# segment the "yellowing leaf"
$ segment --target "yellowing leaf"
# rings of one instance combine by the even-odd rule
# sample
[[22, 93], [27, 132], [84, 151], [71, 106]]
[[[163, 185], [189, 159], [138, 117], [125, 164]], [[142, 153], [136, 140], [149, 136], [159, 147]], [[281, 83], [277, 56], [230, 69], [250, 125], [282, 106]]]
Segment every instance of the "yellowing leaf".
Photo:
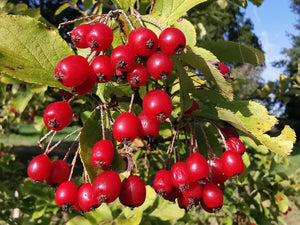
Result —
[[11, 15], [0, 15], [0, 71], [10, 76], [29, 83], [33, 83], [62, 88], [64, 87], [53, 78], [55, 65], [62, 59], [74, 53], [68, 44], [64, 41], [56, 30], [45, 25], [33, 18], [25, 16]]
[[192, 8], [198, 4], [207, 1], [205, 0], [171, 0], [167, 1], [163, 0], [156, 0], [154, 3], [153, 11], [151, 12], [161, 14], [168, 18], [169, 21], [171, 25], [187, 11]]

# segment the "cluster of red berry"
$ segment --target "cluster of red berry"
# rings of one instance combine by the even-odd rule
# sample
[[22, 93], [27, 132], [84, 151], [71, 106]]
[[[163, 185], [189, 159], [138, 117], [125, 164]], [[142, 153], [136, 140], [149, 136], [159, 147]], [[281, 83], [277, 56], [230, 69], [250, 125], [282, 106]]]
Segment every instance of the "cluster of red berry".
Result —
[[158, 171], [155, 177], [153, 186], [155, 191], [160, 195], [167, 200], [173, 201], [177, 200], [179, 207], [188, 210], [197, 205], [200, 204], [205, 211], [212, 213], [218, 212], [222, 208], [223, 202], [223, 194], [225, 187], [224, 182], [229, 178], [243, 173], [244, 169], [243, 161], [241, 156], [245, 151], [245, 147], [241, 141], [240, 141], [238, 133], [232, 127], [225, 127], [220, 129], [226, 140], [226, 150], [221, 157], [211, 157], [208, 161], [200, 154], [196, 152], [192, 153], [187, 159], [186, 162], [177, 162], [172, 166], [171, 171], [163, 170]]
[[[64, 58], [56, 65], [54, 78], [77, 95], [83, 95], [89, 93], [97, 83], [105, 83], [110, 81], [115, 77], [127, 80], [132, 87], [139, 87], [147, 83], [150, 74], [156, 80], [166, 80], [173, 71], [173, 62], [170, 55], [179, 55], [185, 47], [186, 41], [184, 34], [178, 28], [165, 28], [158, 37], [151, 29], [143, 27], [132, 30], [125, 45], [120, 45], [114, 48], [109, 56], [105, 53], [113, 40], [113, 31], [105, 23], [96, 23], [94, 24], [83, 24], [74, 29], [71, 34], [72, 43], [78, 48], [88, 48], [97, 53], [89, 60], [79, 55], [74, 55]], [[201, 202], [202, 207], [209, 212], [216, 212], [222, 207], [224, 183], [228, 178], [243, 172], [244, 167], [241, 155], [245, 149], [236, 132], [222, 130], [223, 136], [226, 141], [226, 150], [221, 157], [211, 157], [208, 161], [201, 155], [195, 152], [189, 156], [186, 162], [178, 162], [173, 165], [170, 172], [166, 170], [160, 170], [157, 174], [153, 184], [155, 191], [166, 199], [174, 201], [176, 198], [180, 207], [187, 210]], [[146, 197], [146, 191], [145, 184], [139, 176], [131, 175], [122, 181], [117, 173], [111, 170], [105, 170], [96, 177], [92, 184], [87, 181], [78, 188], [71, 180], [72, 174], [68, 165], [64, 160], [57, 160], [51, 163], [47, 155], [50, 151], [45, 151], [45, 154], [35, 157], [30, 163], [27, 170], [29, 177], [36, 181], [45, 181], [50, 185], [56, 187], [56, 201], [58, 205], [64, 208], [71, 206], [79, 210], [86, 211], [99, 207], [103, 203], [110, 203], [119, 197], [120, 202], [125, 206], [136, 207], [142, 205]], [[114, 121], [112, 127], [112, 135], [116, 141], [124, 144], [125, 148], [137, 137], [150, 142], [158, 136], [160, 128], [160, 123], [170, 117], [172, 110], [172, 102], [170, 96], [164, 91], [160, 89], [155, 89], [147, 92], [142, 101], [142, 111], [137, 117], [132, 113], [130, 107], [128, 112], [122, 112]], [[43, 118], [46, 126], [53, 131], [59, 131], [69, 125], [73, 117], [73, 112], [69, 102], [61, 101], [49, 104], [45, 109]], [[93, 147], [91, 155], [91, 164], [98, 169], [106, 169], [110, 167], [114, 158], [115, 150], [111, 140], [106, 140], [104, 133], [103, 140], [99, 140]], [[222, 74], [231, 74], [227, 66], [218, 63], [218, 67]], [[194, 100], [192, 107], [184, 113], [189, 114], [200, 107]]]

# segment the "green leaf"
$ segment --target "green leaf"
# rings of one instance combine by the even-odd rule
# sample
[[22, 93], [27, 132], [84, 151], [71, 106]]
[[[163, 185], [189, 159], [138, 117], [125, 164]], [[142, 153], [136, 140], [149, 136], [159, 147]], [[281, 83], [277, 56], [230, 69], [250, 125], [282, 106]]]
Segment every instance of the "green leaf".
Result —
[[175, 27], [181, 30], [184, 34], [186, 38], [186, 45], [192, 47], [196, 45], [196, 32], [194, 27], [192, 23], [187, 20], [183, 18], [179, 20], [178, 20], [174, 23], [174, 27]]
[[143, 213], [144, 212], [137, 207], [132, 210], [128, 207], [125, 207], [122, 212], [116, 219], [118, 225], [139, 225], [142, 219]]
[[181, 218], [185, 215], [185, 211], [182, 209], [180, 209], [176, 203], [171, 203], [160, 196], [158, 197], [159, 199], [158, 204], [156, 208], [150, 215], [151, 216], [157, 217], [164, 221], [173, 220], [171, 221], [176, 221]]
[[259, 6], [263, 3], [264, 0], [248, 0], [254, 4], [254, 5]]
[[84, 167], [87, 172], [89, 176], [90, 182], [94, 182], [93, 181], [99, 172], [101, 170], [99, 170], [93, 166], [90, 159], [92, 150], [93, 147], [96, 142], [102, 139], [100, 111], [96, 110], [91, 113], [91, 114], [85, 123], [83, 127], [79, 142], [80, 148], [80, 157]]
[[289, 200], [287, 196], [281, 192], [277, 192], [275, 196], [274, 195], [275, 199], [275, 202], [281, 212], [283, 213], [287, 211], [289, 206]]
[[269, 115], [267, 110], [264, 106], [259, 103], [252, 101], [234, 101], [226, 106], [227, 109], [219, 107], [216, 107], [218, 114], [218, 118], [227, 122], [247, 134], [255, 140], [265, 146], [272, 151], [278, 154], [283, 156], [287, 156], [291, 151], [296, 140], [296, 136], [294, 131], [288, 126], [285, 126], [280, 135], [276, 137], [270, 137], [266, 132], [270, 130], [277, 123], [277, 119], [273, 116]]
[[233, 94], [231, 84], [224, 79], [222, 74], [218, 71], [216, 67], [209, 62], [208, 63], [207, 59], [203, 58], [201, 54], [203, 49], [195, 48], [192, 49], [188, 48], [181, 54], [181, 57], [186, 63], [190, 65], [194, 68], [203, 73], [203, 74], [206, 78], [215, 82], [222, 92], [228, 99], [232, 100], [233, 98]]
[[70, 7], [72, 5], [68, 3], [66, 3], [62, 5], [55, 11], [55, 16], [57, 16], [58, 15], [66, 9]]
[[261, 65], [265, 60], [264, 54], [260, 51], [250, 46], [243, 45], [239, 43], [227, 41], [210, 41], [208, 42], [202, 42], [201, 41], [200, 46], [212, 52], [218, 57], [221, 62], [232, 62], [249, 63], [253, 65]]
[[112, 0], [113, 4], [115, 5], [117, 9], [122, 9], [126, 12], [127, 12], [130, 6], [130, 1], [132, 0]]
[[170, 1], [162, 0], [155, 0], [154, 5], [152, 13], [156, 13], [161, 14], [168, 18], [170, 25], [174, 24], [176, 20], [180, 18], [184, 13], [198, 4], [207, 1], [205, 0], [168, 0]]
[[29, 89], [27, 89], [23, 92], [18, 92], [14, 95], [13, 100], [13, 106], [15, 110], [19, 112], [23, 112], [26, 107], [31, 99], [33, 95], [33, 91], [32, 93]]
[[0, 18], [0, 71], [15, 78], [29, 83], [33, 83], [62, 88], [65, 88], [57, 82], [53, 77], [55, 66], [60, 60], [70, 55], [74, 54], [72, 50], [66, 42], [61, 37], [57, 31], [41, 23], [35, 19], [26, 16], [6, 15], [1, 15]]
[[247, 7], [247, 0], [234, 0], [235, 3], [245, 8]]

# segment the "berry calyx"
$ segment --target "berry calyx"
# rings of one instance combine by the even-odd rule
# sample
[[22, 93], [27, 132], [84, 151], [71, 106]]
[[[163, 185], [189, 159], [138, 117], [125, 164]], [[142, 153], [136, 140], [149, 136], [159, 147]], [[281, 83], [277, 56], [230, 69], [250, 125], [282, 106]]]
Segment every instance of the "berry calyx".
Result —
[[151, 55], [150, 56], [147, 61], [147, 68], [152, 77], [158, 80], [165, 80], [169, 77], [173, 70], [173, 62], [169, 55], [163, 52], [156, 52]]
[[75, 47], [80, 48], [86, 48], [90, 47], [90, 45], [87, 39], [87, 35], [88, 35], [92, 27], [92, 25], [88, 24], [82, 24], [77, 27], [71, 32], [71, 40]]
[[178, 162], [174, 164], [173, 165], [171, 169], [171, 176], [173, 184], [173, 185], [181, 191], [182, 191], [187, 188], [188, 188], [191, 181], [187, 167], [186, 163], [184, 162]]
[[171, 27], [163, 30], [159, 36], [159, 45], [163, 52], [164, 52], [169, 55], [177, 55], [181, 53], [184, 49], [186, 45], [186, 40], [185, 36], [182, 31], [177, 28]]
[[155, 176], [153, 183], [153, 187], [156, 193], [159, 195], [165, 196], [171, 192], [173, 188], [173, 184], [171, 174], [169, 171], [165, 170], [159, 170]]
[[131, 47], [135, 53], [136, 54], [142, 56], [148, 56], [155, 52], [157, 50], [158, 46], [158, 39], [156, 35], [153, 31], [149, 29], [144, 27], [140, 27], [130, 32], [129, 36], [128, 37], [128, 41], [129, 47]]
[[142, 86], [147, 82], [149, 77], [149, 73], [146, 67], [141, 64], [135, 64], [131, 70], [127, 73], [127, 79], [130, 85], [134, 87], [138, 87]]
[[105, 24], [101, 23], [97, 23], [93, 25], [92, 25], [91, 29], [86, 38], [89, 43], [90, 46], [93, 51], [98, 51], [96, 52], [104, 51], [111, 45], [113, 38], [113, 33], [110, 27]]
[[105, 83], [109, 81], [113, 78], [114, 74], [114, 70], [113, 66], [109, 57], [105, 55], [100, 55], [96, 57], [94, 57], [96, 58], [92, 61], [91, 66], [93, 72], [93, 76], [95, 77], [96, 82], [101, 83]]
[[73, 112], [71, 107], [68, 102], [60, 101], [59, 102], [55, 102], [48, 105], [45, 110], [43, 116], [43, 120], [45, 124], [49, 129], [57, 131], [64, 129], [65, 127], [69, 125], [72, 120], [73, 116]]
[[58, 187], [55, 194], [55, 198], [57, 205], [63, 208], [63, 210], [67, 210], [69, 207], [77, 202], [77, 198], [78, 192], [76, 184], [71, 181], [64, 181], [66, 182], [61, 183]]
[[137, 117], [132, 113], [128, 112], [124, 112], [119, 115], [114, 122], [112, 130], [113, 136], [116, 141], [121, 142], [125, 144], [128, 144], [132, 142], [136, 137], [138, 133], [139, 129], [139, 123]]
[[92, 78], [92, 72], [88, 62], [85, 58], [79, 55], [72, 55], [70, 56], [65, 58], [60, 61], [56, 66], [54, 72], [55, 73], [54, 78], [59, 82], [66, 87], [76, 87], [83, 83], [87, 78]]
[[91, 161], [94, 167], [98, 168], [99, 169], [104, 169], [110, 166], [113, 160], [114, 156], [114, 147], [110, 140], [101, 140], [97, 142], [93, 147], [91, 155]]
[[92, 188], [93, 198], [96, 198], [99, 204], [104, 203], [109, 203], [114, 201], [119, 195], [121, 188], [121, 181], [118, 173], [117, 173], [113, 171], [103, 171], [102, 173], [98, 174], [94, 181], [92, 185]]
[[124, 72], [128, 71], [132, 69], [135, 63], [135, 54], [134, 52], [129, 46], [125, 45], [119, 45], [112, 51], [111, 56], [110, 55], [112, 65], [114, 69], [117, 69], [123, 72]]
[[162, 90], [158, 89], [154, 90], [152, 90], [147, 93], [144, 97], [143, 102], [143, 109], [144, 111], [150, 118], [155, 119], [160, 122], [161, 122], [167, 119], [171, 115], [172, 109], [172, 103], [171, 99], [167, 93]]
[[27, 168], [27, 173], [30, 178], [34, 181], [40, 182], [41, 181], [46, 180], [50, 173], [51, 169], [51, 162], [48, 156], [43, 154], [37, 156], [32, 159]]

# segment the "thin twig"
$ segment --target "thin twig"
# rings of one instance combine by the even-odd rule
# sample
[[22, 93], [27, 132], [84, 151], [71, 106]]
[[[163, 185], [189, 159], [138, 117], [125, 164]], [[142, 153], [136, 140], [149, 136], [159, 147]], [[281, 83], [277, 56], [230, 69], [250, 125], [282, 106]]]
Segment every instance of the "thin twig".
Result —
[[71, 181], [73, 174], [76, 162], [80, 149], [80, 147], [78, 147], [75, 154], [74, 158], [73, 158], [72, 162], [71, 166], [72, 165], [68, 181]]
[[104, 119], [103, 112], [103, 105], [98, 106], [100, 107], [101, 122], [102, 132], [102, 140], [106, 140], [105, 129]]
[[47, 146], [44, 154], [48, 155], [47, 154], [49, 153], [49, 149], [57, 132], [58, 131], [55, 131], [52, 136], [50, 140], [49, 141], [49, 142]]
[[76, 142], [77, 144], [77, 141], [79, 138], [81, 134], [81, 131], [76, 137], [73, 142], [70, 146], [66, 154], [65, 155], [63, 160], [67, 160], [68, 156], [69, 156], [71, 151], [73, 148], [75, 144]]
[[55, 130], [51, 130], [43, 136], [37, 143], [38, 147], [41, 147], [42, 149], [42, 142], [46, 140], [54, 131]]
[[128, 112], [132, 112], [133, 103], [135, 95], [135, 91], [133, 91], [131, 98], [131, 99]]
[[202, 126], [201, 122], [198, 123], [200, 127], [206, 142], [207, 148], [208, 146], [209, 154], [209, 160], [212, 160], [210, 159], [214, 157], [214, 155], [212, 149], [210, 145], [205, 131], [204, 132], [203, 124]]

